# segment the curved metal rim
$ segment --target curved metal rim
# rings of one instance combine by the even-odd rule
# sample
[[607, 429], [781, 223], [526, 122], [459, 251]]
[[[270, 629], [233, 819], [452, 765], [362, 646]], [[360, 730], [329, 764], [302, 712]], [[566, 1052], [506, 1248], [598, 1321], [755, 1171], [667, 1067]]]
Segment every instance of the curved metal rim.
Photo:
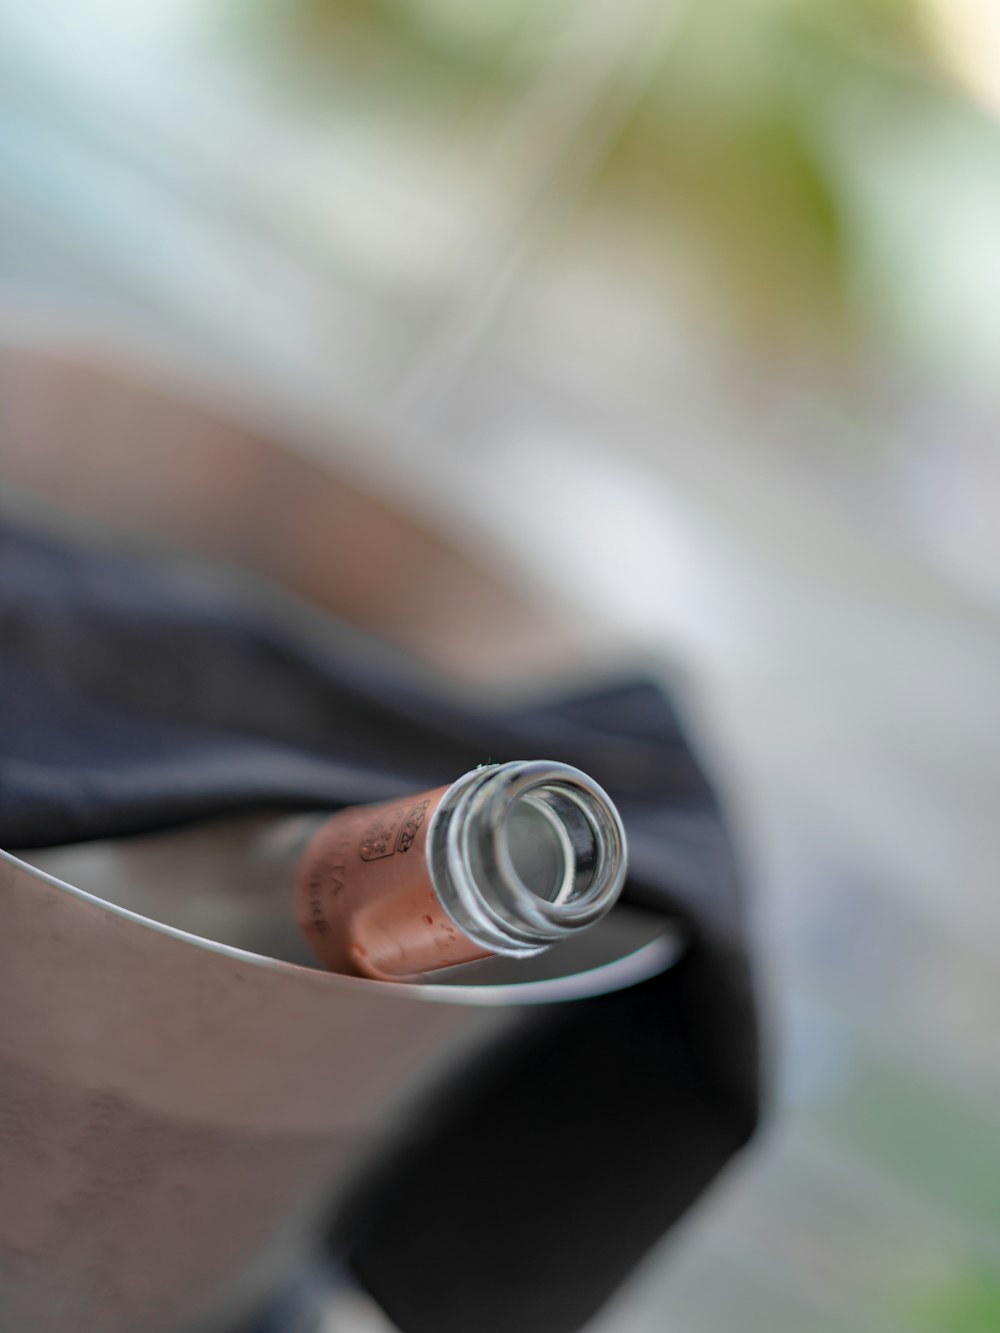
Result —
[[269, 971], [290, 972], [310, 984], [336, 989], [347, 987], [398, 999], [400, 1003], [444, 1003], [484, 1007], [497, 1007], [554, 1003], [594, 997], [633, 986], [667, 970], [679, 957], [684, 947], [680, 935], [668, 925], [661, 936], [616, 960], [588, 970], [546, 980], [488, 985], [419, 984], [411, 985], [344, 976], [337, 973], [304, 967], [215, 941], [149, 918], [67, 883], [1, 849], [0, 860], [35, 879], [96, 907], [186, 944], [220, 956], [246, 962]]

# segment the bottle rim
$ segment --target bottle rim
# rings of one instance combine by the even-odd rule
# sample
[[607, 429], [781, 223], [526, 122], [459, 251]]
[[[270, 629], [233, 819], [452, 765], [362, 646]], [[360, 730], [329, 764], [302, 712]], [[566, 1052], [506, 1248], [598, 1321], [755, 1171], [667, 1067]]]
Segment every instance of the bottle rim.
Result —
[[[460, 929], [494, 953], [526, 957], [599, 920], [612, 907], [624, 884], [627, 857], [625, 833], [617, 810], [605, 791], [585, 773], [570, 765], [555, 761], [523, 760], [480, 767], [464, 775], [447, 790], [432, 817], [427, 836], [427, 861], [433, 884], [446, 912]], [[567, 867], [562, 890], [551, 899], [541, 896], [521, 878], [512, 858], [507, 835], [508, 819], [521, 801], [554, 793], [571, 804], [586, 823], [593, 843], [595, 862], [590, 880], [579, 889], [566, 887], [572, 878]], [[567, 836], [562, 845], [573, 850]]]

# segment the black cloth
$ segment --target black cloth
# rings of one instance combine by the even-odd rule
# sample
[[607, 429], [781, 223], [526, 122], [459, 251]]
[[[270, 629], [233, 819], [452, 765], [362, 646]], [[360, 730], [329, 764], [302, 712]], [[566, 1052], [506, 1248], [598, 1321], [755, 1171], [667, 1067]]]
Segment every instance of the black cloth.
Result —
[[686, 921], [692, 944], [683, 962], [661, 977], [608, 997], [554, 1007], [440, 1093], [331, 1225], [329, 1241], [406, 1333], [559, 1333], [579, 1327], [751, 1136], [759, 1109], [757, 1031], [742, 903], [717, 802], [661, 689], [640, 679], [516, 708], [477, 706], [399, 664], [352, 631], [328, 625], [322, 632], [175, 559], [141, 558], [6, 523], [0, 524], [0, 845], [12, 850], [135, 833], [245, 809], [338, 807], [441, 785], [482, 761], [540, 757], [569, 761], [595, 776], [621, 809], [630, 844], [628, 896]]

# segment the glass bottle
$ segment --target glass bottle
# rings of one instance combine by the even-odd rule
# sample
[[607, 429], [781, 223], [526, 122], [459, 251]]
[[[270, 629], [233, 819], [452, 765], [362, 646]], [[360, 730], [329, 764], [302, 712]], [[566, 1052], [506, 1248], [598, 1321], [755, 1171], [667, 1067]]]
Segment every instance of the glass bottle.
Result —
[[625, 835], [618, 812], [604, 791], [581, 770], [554, 761], [516, 761], [479, 767], [447, 786], [382, 803], [300, 816], [247, 816], [161, 833], [19, 854], [22, 858], [65, 881], [167, 924], [259, 953], [381, 980], [412, 980], [437, 970], [496, 956], [527, 958], [586, 929], [606, 915], [620, 893], [626, 869]]

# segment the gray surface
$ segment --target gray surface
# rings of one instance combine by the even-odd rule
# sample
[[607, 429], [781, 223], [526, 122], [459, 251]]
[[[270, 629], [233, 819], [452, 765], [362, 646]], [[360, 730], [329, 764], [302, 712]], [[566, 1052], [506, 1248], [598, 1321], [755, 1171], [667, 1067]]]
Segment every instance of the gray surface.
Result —
[[[434, 126], [337, 114], [310, 131], [180, 4], [154, 6], [144, 21], [104, 4], [49, 35], [47, 6], [8, 16], [0, 95], [5, 197], [0, 222], [10, 336], [58, 339], [67, 310], [92, 344], [122, 347], [173, 379], [190, 376], [286, 425], [309, 451], [374, 480], [504, 569], [577, 635], [582, 660], [610, 663], [635, 651], [683, 667], [692, 716], [727, 794], [760, 900], [757, 926], [774, 1023], [778, 1089], [771, 1131], [595, 1325], [593, 1333], [845, 1333], [998, 1326], [1000, 1251], [998, 979], [1000, 706], [996, 528], [983, 497], [996, 497], [995, 398], [988, 384], [932, 352], [969, 329], [969, 367], [990, 362], [990, 281], [983, 250], [963, 250], [962, 191], [993, 158], [995, 129], [976, 123], [983, 155], [936, 152], [941, 186], [922, 157], [877, 153], [877, 135], [846, 133], [840, 147], [887, 208], [877, 259], [900, 259], [886, 322], [923, 310], [926, 359], [906, 376], [873, 359], [871, 386], [852, 396], [791, 359], [774, 368], [736, 366], [674, 308], [655, 307], [568, 245], [549, 245], [587, 178], [601, 68], [576, 81], [557, 60], [535, 83], [537, 98], [564, 79], [560, 115], [530, 124], [485, 122], [449, 156]], [[530, 206], [562, 153], [570, 163], [548, 206]], [[349, 420], [376, 432], [382, 448], [350, 444]], [[640, 7], [621, 11], [622, 32], [641, 33]], [[338, 1329], [364, 1329], [364, 1314], [340, 1311]], [[957, 294], [983, 318], [953, 322]], [[986, 228], [995, 202], [979, 194], [975, 215]], [[925, 266], [903, 265], [903, 241]], [[609, 43], [608, 62], [632, 48]]]

